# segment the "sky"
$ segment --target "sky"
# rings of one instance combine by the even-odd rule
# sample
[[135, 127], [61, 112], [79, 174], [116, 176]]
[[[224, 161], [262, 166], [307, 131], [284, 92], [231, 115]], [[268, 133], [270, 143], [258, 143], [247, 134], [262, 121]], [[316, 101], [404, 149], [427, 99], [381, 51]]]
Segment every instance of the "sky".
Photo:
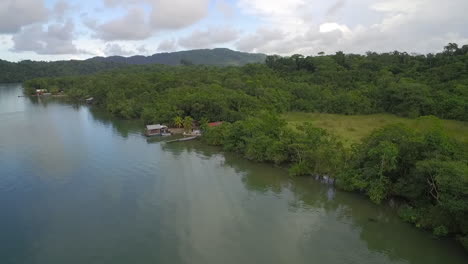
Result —
[[286, 55], [298, 54], [315, 55], [319, 52], [330, 54], [340, 51], [347, 53], [364, 53], [368, 51], [387, 52], [395, 50], [418, 53], [439, 52], [448, 43], [468, 44], [468, 0], [277, 0], [0, 0], [0, 60], [18, 61], [27, 59], [49, 61], [57, 60], [84, 59], [96, 56], [119, 55], [123, 56], [142, 55], [183, 50], [224, 47], [239, 51]]

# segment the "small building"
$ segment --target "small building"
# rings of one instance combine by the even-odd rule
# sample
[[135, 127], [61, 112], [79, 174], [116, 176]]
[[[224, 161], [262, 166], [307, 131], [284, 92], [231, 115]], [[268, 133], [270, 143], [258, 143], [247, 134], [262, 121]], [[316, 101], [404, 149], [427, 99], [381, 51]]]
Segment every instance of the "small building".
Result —
[[167, 126], [159, 124], [154, 124], [156, 125], [147, 125], [146, 128], [146, 136], [160, 136], [165, 135], [169, 133], [168, 128]]
[[224, 122], [220, 121], [216, 121], [218, 122], [214, 122], [208, 123], [208, 127], [215, 127], [220, 125]]
[[92, 97], [88, 97], [90, 98], [85, 99], [85, 102], [89, 104], [92, 104], [94, 100], [94, 98]]
[[36, 89], [36, 95], [43, 95], [43, 94], [48, 92], [47, 89]]

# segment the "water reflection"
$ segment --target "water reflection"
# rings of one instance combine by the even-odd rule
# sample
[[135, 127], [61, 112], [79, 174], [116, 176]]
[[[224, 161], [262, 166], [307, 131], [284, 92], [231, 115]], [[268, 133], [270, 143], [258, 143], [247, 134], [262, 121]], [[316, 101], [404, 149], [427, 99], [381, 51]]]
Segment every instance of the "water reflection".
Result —
[[98, 122], [102, 124], [107, 126], [111, 126], [118, 134], [124, 138], [128, 138], [129, 134], [142, 134], [144, 129], [144, 125], [142, 121], [138, 120], [128, 120], [118, 119], [114, 117], [103, 109], [101, 109], [98, 107], [90, 107], [89, 110], [93, 119]]
[[[290, 210], [294, 212], [323, 212], [324, 218], [328, 218], [328, 224], [337, 228], [344, 234], [357, 234], [360, 240], [364, 242], [368, 251], [380, 254], [389, 258], [389, 263], [446, 263], [447, 259], [452, 259], [454, 263], [463, 263], [465, 260], [463, 251], [460, 246], [453, 241], [443, 241], [437, 240], [428, 232], [419, 230], [408, 224], [402, 222], [398, 217], [395, 210], [389, 205], [376, 205], [371, 203], [363, 196], [356, 194], [339, 191], [326, 181], [318, 181], [314, 178], [300, 177], [289, 177], [286, 170], [270, 165], [253, 163], [231, 153], [221, 153], [219, 148], [205, 146], [198, 142], [186, 142], [178, 144], [168, 144], [163, 149], [177, 156], [187, 153], [195, 153], [207, 158], [223, 157], [223, 165], [232, 168], [242, 176], [242, 182], [249, 191], [255, 192], [265, 195], [271, 194], [281, 199], [290, 196], [288, 204]], [[337, 236], [336, 230], [330, 231], [329, 236]], [[439, 254], [441, 246], [447, 254]], [[315, 217], [311, 216], [310, 221], [314, 221]], [[314, 241], [309, 241], [312, 246]]]

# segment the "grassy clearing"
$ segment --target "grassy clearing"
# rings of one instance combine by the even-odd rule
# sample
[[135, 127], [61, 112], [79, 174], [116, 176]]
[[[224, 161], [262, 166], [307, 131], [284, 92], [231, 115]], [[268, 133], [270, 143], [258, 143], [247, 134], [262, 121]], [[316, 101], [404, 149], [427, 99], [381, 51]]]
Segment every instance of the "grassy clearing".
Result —
[[[344, 139], [344, 144], [349, 145], [358, 142], [364, 137], [368, 135], [374, 130], [389, 124], [402, 123], [416, 129], [423, 129], [424, 125], [422, 121], [415, 119], [404, 118], [393, 115], [387, 114], [359, 115], [344, 115], [336, 114], [314, 113], [290, 112], [283, 115], [290, 125], [293, 126], [305, 122], [310, 122], [318, 127], [326, 129]], [[451, 120], [442, 120], [442, 125], [446, 131], [450, 136], [454, 137], [463, 142], [468, 143], [468, 122], [455, 121]]]

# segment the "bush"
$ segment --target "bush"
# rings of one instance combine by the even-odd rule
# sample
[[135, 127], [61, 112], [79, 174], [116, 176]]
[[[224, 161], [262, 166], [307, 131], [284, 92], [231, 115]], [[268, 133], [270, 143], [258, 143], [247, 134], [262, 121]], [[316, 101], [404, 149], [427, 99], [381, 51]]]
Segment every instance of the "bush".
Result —
[[444, 226], [439, 226], [433, 229], [433, 233], [434, 235], [439, 237], [446, 236], [448, 233], [448, 231], [446, 227]]

